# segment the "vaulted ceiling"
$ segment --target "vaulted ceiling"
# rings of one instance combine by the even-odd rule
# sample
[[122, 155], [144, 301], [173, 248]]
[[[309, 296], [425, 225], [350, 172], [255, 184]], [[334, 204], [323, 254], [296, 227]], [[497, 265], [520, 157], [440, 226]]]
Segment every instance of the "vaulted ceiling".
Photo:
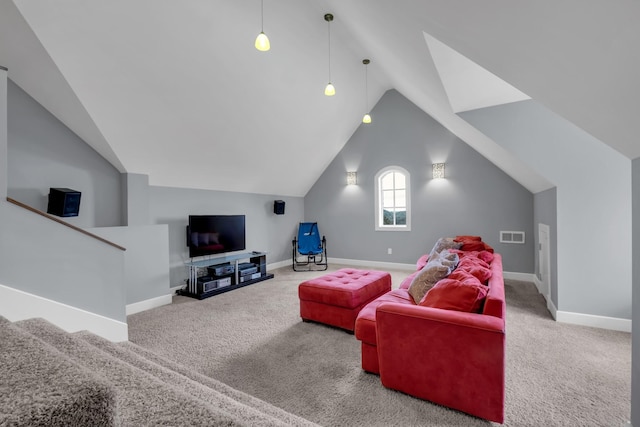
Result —
[[[273, 49], [260, 53], [252, 45], [262, 25], [260, 0], [114, 0], [107, 2], [79, 0], [54, 1], [0, 0], [0, 64], [9, 68], [9, 77], [123, 172], [149, 174], [150, 184], [282, 195], [303, 196], [357, 128], [366, 109], [363, 57], [372, 59], [368, 69], [368, 100], [370, 109], [387, 89], [394, 88], [534, 193], [547, 188], [551, 184], [456, 115], [457, 111], [531, 97], [629, 158], [640, 157], [640, 101], [640, 48], [640, 3], [634, 0], [607, 2], [599, 0], [532, 1], [518, 0], [423, 0], [324, 0], [320, 1], [264, 0], [264, 27]], [[338, 93], [331, 98], [322, 94], [329, 77], [329, 24], [322, 18], [328, 11], [336, 17], [331, 24], [331, 79]]]

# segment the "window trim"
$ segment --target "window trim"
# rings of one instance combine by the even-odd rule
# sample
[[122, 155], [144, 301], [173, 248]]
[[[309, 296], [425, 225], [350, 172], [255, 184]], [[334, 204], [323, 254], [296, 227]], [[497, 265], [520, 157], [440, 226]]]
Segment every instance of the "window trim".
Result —
[[[405, 169], [399, 166], [389, 166], [379, 170], [375, 176], [375, 207], [375, 231], [411, 231], [411, 196], [410, 173]], [[381, 201], [381, 193], [382, 189], [381, 182], [381, 177], [390, 172], [397, 172], [403, 174], [405, 178], [406, 208], [406, 225], [381, 225], [381, 219], [382, 210]]]

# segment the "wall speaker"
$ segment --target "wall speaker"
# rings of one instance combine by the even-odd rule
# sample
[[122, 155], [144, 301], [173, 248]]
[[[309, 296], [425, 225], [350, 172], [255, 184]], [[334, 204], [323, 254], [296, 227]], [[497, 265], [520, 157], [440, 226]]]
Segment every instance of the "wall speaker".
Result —
[[66, 188], [50, 188], [48, 199], [47, 213], [63, 217], [78, 216], [81, 196], [81, 192]]
[[274, 213], [279, 215], [283, 215], [285, 212], [285, 202], [282, 200], [275, 200], [274, 203]]

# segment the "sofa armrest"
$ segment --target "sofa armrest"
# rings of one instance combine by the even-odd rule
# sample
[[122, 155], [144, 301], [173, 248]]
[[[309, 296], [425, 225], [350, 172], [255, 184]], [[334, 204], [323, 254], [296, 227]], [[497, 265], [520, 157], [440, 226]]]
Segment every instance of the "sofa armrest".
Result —
[[381, 380], [384, 386], [492, 421], [502, 422], [504, 414], [505, 332], [505, 320], [493, 316], [394, 303], [383, 303], [376, 310], [377, 346]]

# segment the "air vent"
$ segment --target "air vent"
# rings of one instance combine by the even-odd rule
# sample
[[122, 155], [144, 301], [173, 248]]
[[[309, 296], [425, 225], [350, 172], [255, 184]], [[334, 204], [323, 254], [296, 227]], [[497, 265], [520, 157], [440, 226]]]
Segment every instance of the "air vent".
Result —
[[523, 244], [525, 243], [525, 232], [521, 231], [500, 231], [500, 243], [504, 243]]

